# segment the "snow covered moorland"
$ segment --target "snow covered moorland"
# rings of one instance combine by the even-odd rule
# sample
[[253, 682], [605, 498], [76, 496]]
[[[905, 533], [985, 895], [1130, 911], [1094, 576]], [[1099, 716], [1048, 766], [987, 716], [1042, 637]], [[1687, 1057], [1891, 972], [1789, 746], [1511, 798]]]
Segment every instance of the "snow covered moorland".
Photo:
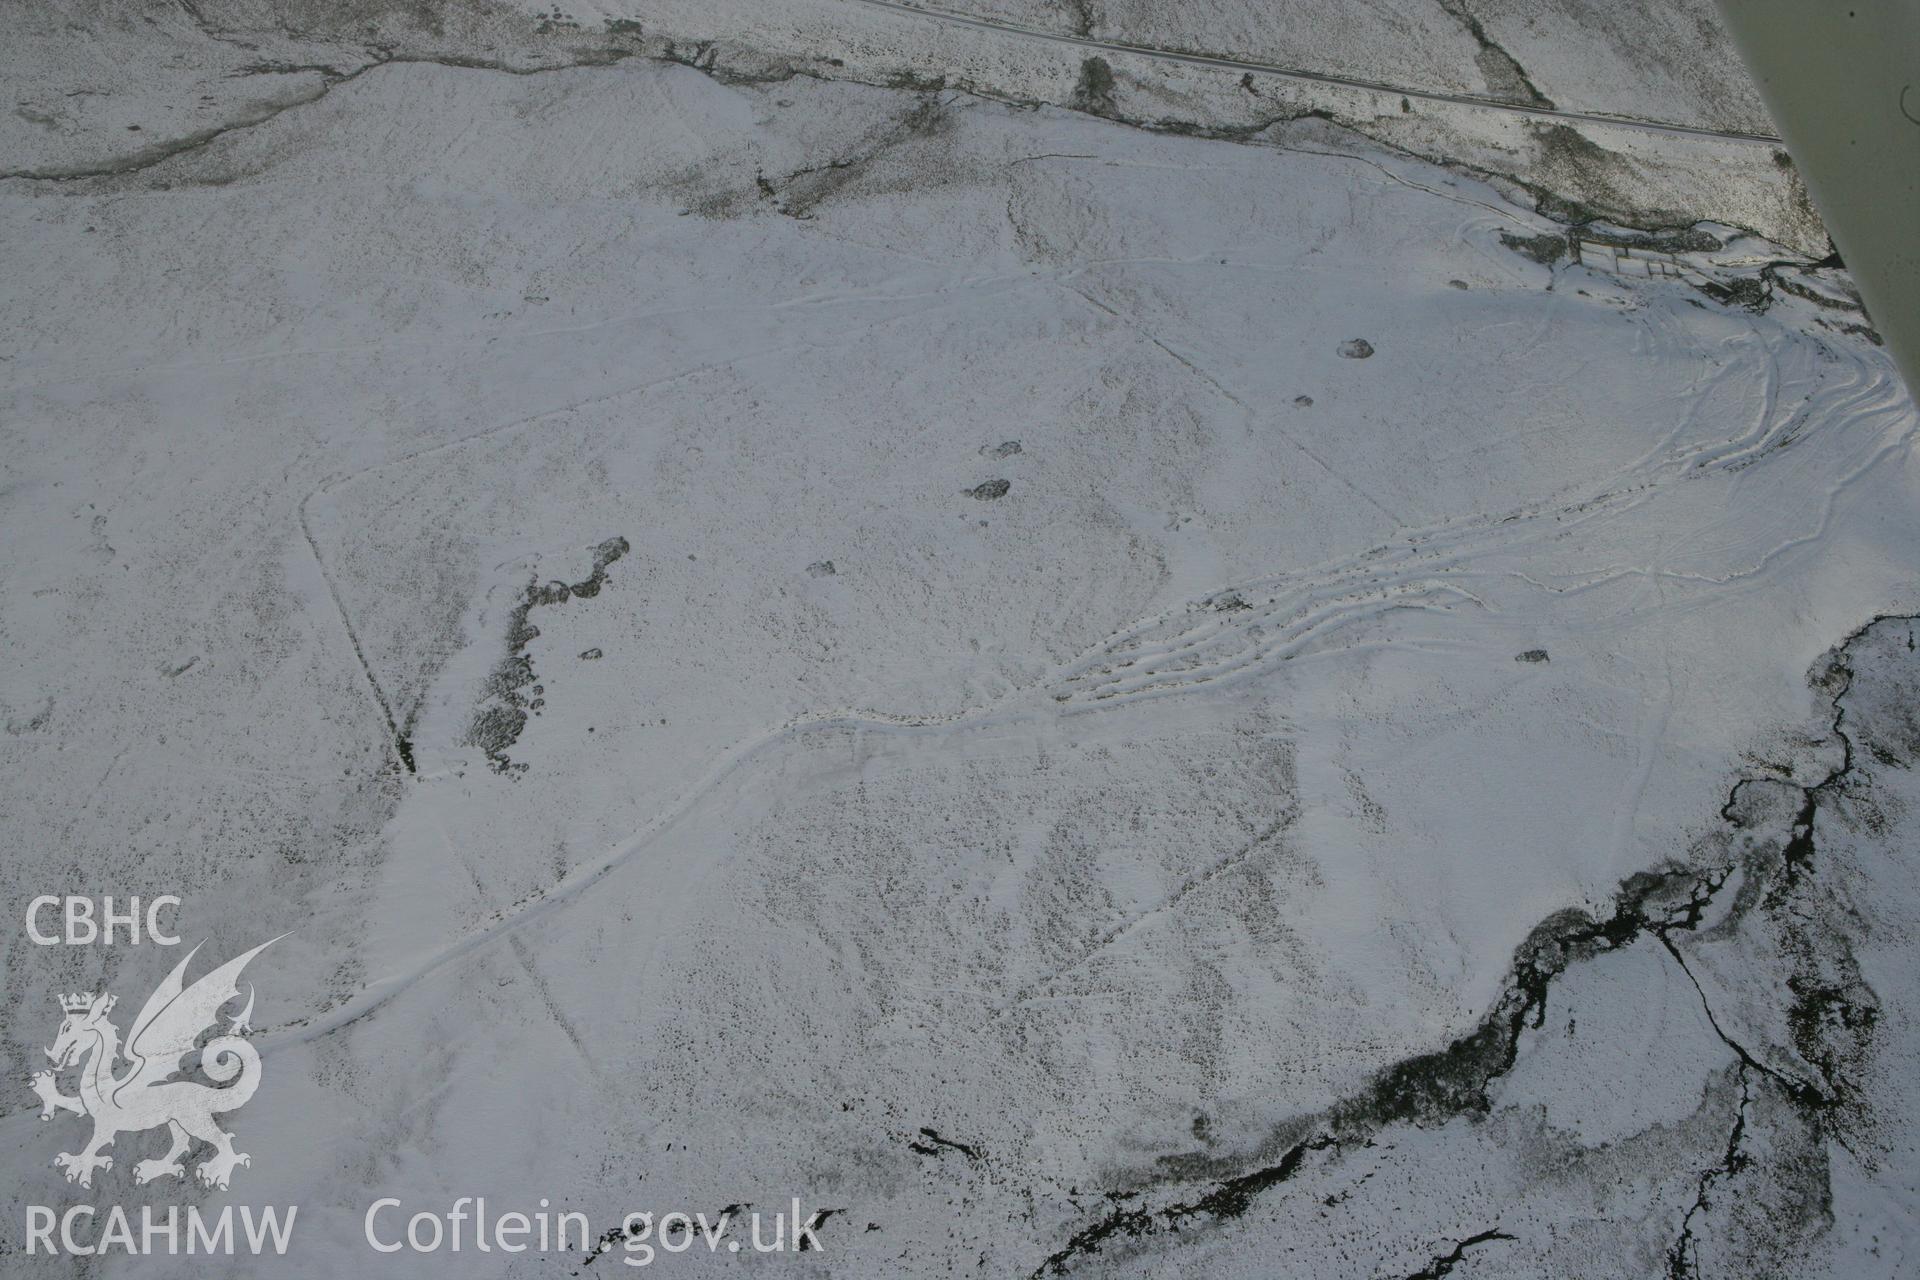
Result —
[[[1900, 1276], [1915, 1267], [1920, 894], [1917, 415], [1707, 5], [1401, 0], [1373, 5], [981, 0], [928, 12], [872, 0], [534, 5], [63, 2], [0, 15], [12, 111], [0, 127], [0, 722], [6, 1104], [0, 1111], [5, 1274], [551, 1276], [638, 1266], [845, 1276]], [[141, 1071], [143, 1005], [198, 941], [186, 982], [273, 938], [220, 1007], [249, 1096], [170, 1164], [166, 1110], [88, 1073]], [[298, 1209], [283, 1252], [142, 1250], [141, 1216]], [[67, 897], [157, 900], [178, 946], [62, 930]]]

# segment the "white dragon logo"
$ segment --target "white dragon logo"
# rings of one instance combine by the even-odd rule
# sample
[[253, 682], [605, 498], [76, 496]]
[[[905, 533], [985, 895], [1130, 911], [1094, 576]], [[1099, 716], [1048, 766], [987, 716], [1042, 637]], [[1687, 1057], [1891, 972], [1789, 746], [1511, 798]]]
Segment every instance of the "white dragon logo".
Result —
[[[278, 938], [257, 946], [184, 987], [182, 975], [200, 947], [194, 947], [152, 993], [132, 1025], [123, 1050], [118, 1029], [107, 1018], [117, 999], [109, 993], [60, 996], [65, 1017], [52, 1048], [45, 1050], [57, 1069], [35, 1073], [30, 1083], [42, 1102], [42, 1121], [63, 1110], [94, 1119], [93, 1138], [80, 1153], [60, 1153], [54, 1162], [70, 1182], [90, 1187], [95, 1170], [111, 1170], [113, 1158], [101, 1153], [120, 1133], [167, 1126], [172, 1144], [165, 1156], [135, 1163], [135, 1180], [142, 1185], [164, 1175], [185, 1177], [183, 1157], [195, 1139], [215, 1149], [194, 1170], [202, 1185], [225, 1189], [236, 1166], [250, 1165], [250, 1157], [233, 1149], [233, 1136], [216, 1123], [213, 1115], [237, 1110], [253, 1096], [262, 1074], [259, 1054], [241, 1036], [248, 1031], [254, 1003], [250, 986], [246, 1007], [229, 1021], [229, 1031], [197, 1047], [201, 1034], [216, 1028], [221, 1008], [238, 996], [237, 978], [248, 962]], [[199, 1068], [221, 1088], [179, 1078], [183, 1058], [197, 1049]], [[55, 1073], [83, 1062], [77, 1096], [60, 1094]], [[118, 1077], [113, 1067], [123, 1055], [132, 1066]]]

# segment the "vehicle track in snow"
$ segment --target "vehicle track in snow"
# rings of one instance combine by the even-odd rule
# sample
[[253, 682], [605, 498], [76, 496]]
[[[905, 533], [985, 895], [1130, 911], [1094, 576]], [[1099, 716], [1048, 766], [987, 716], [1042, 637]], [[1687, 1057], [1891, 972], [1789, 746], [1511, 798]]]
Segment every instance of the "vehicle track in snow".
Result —
[[[1818, 337], [1770, 337], [1756, 326], [1748, 358], [1714, 380], [1738, 373], [1760, 379], [1763, 403], [1746, 432], [1723, 440], [1677, 444], [1685, 423], [1587, 498], [1533, 505], [1500, 515], [1451, 520], [1401, 534], [1395, 540], [1323, 565], [1222, 586], [1210, 595], [1125, 628], [1061, 669], [1046, 687], [1057, 704], [1106, 702], [1178, 692], [1236, 677], [1332, 643], [1337, 633], [1396, 610], [1490, 609], [1489, 588], [1514, 580], [1557, 595], [1579, 594], [1630, 576], [1661, 578], [1707, 586], [1726, 586], [1761, 573], [1774, 558], [1821, 535], [1838, 495], [1891, 451], [1907, 446], [1915, 430], [1914, 412], [1888, 365]], [[1785, 497], [1757, 518], [1762, 529], [1734, 531], [1725, 516], [1702, 532], [1726, 534], [1726, 542], [1695, 539], [1692, 551], [1711, 550], [1725, 567], [1718, 576], [1671, 568], [1652, 560], [1555, 570], [1547, 576], [1523, 554], [1580, 530], [1589, 537], [1682, 484], [1742, 470], [1775, 453], [1796, 478], [1815, 468], [1828, 473], [1809, 484], [1785, 483]], [[1782, 404], [1781, 350], [1792, 342], [1802, 363], [1797, 373], [1815, 384], [1800, 402]], [[1823, 448], [1779, 453], [1817, 433]], [[1805, 505], [1807, 494], [1817, 495], [1815, 511]]]

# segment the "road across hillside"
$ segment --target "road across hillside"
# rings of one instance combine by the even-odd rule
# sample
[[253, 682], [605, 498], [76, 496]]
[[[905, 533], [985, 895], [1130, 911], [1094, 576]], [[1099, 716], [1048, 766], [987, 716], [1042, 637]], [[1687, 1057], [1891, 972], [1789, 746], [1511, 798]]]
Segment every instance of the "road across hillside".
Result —
[[1420, 89], [1223, 57], [1172, 51], [1146, 46], [1049, 31], [1025, 25], [987, 19], [893, 0], [851, 0], [863, 5], [949, 24], [1098, 51], [1305, 82], [1340, 86], [1428, 101], [1475, 107], [1533, 118], [1557, 119], [1672, 135], [1715, 138], [1778, 147], [1783, 140], [1773, 135], [1720, 130], [1606, 114], [1530, 106], [1479, 96]]

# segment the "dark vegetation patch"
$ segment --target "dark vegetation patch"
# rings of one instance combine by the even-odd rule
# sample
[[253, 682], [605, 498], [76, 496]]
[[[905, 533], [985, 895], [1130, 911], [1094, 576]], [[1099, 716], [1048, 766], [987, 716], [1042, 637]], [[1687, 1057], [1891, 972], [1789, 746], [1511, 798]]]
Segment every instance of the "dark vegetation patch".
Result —
[[1118, 118], [1114, 96], [1115, 80], [1110, 64], [1101, 57], [1089, 57], [1083, 61], [1077, 83], [1070, 99], [1070, 105], [1075, 109], [1107, 118]]
[[[530, 715], [538, 712], [544, 687], [537, 684], [528, 645], [541, 633], [528, 617], [534, 609], [562, 604], [571, 599], [592, 599], [607, 585], [607, 568], [631, 549], [625, 537], [613, 537], [596, 547], [591, 570], [581, 581], [570, 584], [556, 580], [544, 584], [531, 579], [509, 617], [505, 656], [489, 675], [483, 687], [482, 699], [470, 724], [466, 742], [481, 749], [495, 772], [508, 775], [525, 772], [528, 765], [511, 761], [508, 754], [524, 730]], [[593, 648], [581, 654], [582, 659], [599, 658], [600, 650]]]
[[1515, 1237], [1494, 1228], [1465, 1238], [1455, 1243], [1449, 1251], [1435, 1256], [1425, 1268], [1408, 1276], [1406, 1280], [1439, 1280], [1451, 1274], [1455, 1266], [1462, 1262], [1468, 1249], [1497, 1241], [1513, 1241]]
[[1550, 266], [1569, 254], [1569, 238], [1567, 234], [1549, 233], [1532, 236], [1524, 236], [1502, 230], [1500, 237], [1502, 244], [1540, 264]]
[[979, 1160], [983, 1154], [976, 1146], [947, 1138], [931, 1127], [921, 1127], [918, 1131], [918, 1138], [908, 1142], [909, 1148], [919, 1154], [937, 1156], [944, 1150], [952, 1150], [971, 1160]]
[[1758, 276], [1738, 278], [1724, 282], [1709, 280], [1702, 281], [1697, 287], [1709, 297], [1726, 306], [1739, 306], [1756, 313], [1764, 312], [1771, 304], [1772, 296], [1766, 281]]
[[1583, 224], [1575, 230], [1581, 242], [1640, 252], [1671, 255], [1714, 252], [1726, 247], [1724, 241], [1700, 227], [1665, 228], [1646, 231], [1620, 228], [1603, 228]]
[[817, 209], [845, 191], [862, 184], [864, 190], [874, 190], [878, 181], [876, 170], [883, 160], [911, 144], [948, 135], [953, 123], [944, 99], [936, 90], [922, 91], [903, 114], [891, 120], [865, 139], [850, 153], [816, 166], [799, 169], [775, 181], [758, 174], [755, 181], [761, 197], [785, 216], [804, 220], [813, 218]]
[[1480, 20], [1459, 0], [1438, 0], [1440, 7], [1462, 25], [1477, 44], [1476, 63], [1490, 89], [1500, 97], [1551, 110], [1556, 104], [1539, 90], [1516, 59], [1488, 34]]

